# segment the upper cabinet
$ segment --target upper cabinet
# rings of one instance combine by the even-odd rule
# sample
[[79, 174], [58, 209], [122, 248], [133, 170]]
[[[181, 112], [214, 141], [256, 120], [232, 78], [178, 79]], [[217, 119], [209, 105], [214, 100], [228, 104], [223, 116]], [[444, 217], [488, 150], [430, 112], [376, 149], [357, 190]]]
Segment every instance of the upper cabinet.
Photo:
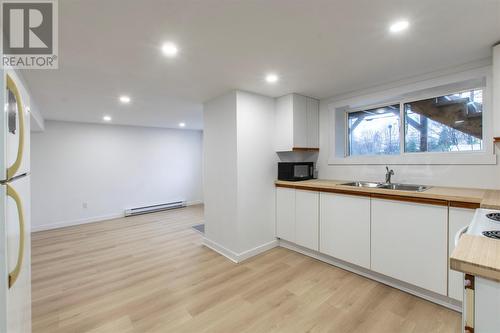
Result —
[[289, 94], [277, 99], [276, 104], [276, 152], [294, 151], [311, 150], [319, 150], [319, 101], [316, 99], [296, 94]]

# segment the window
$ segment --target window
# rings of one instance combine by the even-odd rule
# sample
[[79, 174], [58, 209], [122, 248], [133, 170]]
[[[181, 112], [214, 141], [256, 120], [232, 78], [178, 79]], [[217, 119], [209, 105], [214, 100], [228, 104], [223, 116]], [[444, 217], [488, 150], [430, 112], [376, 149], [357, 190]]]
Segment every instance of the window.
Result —
[[483, 149], [482, 144], [483, 132], [482, 127], [483, 105], [483, 92], [480, 88], [472, 90], [404, 104], [405, 130], [405, 152], [441, 152], [464, 151], [478, 151]]
[[[464, 152], [483, 151], [483, 89], [479, 88], [441, 96], [362, 110], [347, 112], [347, 138], [346, 148], [347, 156], [394, 155], [409, 153], [432, 152]], [[400, 128], [405, 132], [400, 137]]]
[[348, 113], [347, 121], [348, 123], [348, 154], [352, 156], [367, 155], [392, 155], [400, 153], [400, 105], [396, 104], [378, 108]]

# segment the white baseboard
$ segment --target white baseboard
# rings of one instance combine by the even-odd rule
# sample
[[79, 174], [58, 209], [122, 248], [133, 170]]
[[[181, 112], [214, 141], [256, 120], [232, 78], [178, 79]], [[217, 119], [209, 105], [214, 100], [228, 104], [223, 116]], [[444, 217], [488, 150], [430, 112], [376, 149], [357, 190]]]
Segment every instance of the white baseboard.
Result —
[[43, 231], [61, 228], [83, 224], [99, 222], [112, 219], [124, 217], [124, 213], [116, 213], [112, 214], [87, 218], [55, 223], [53, 224], [48, 224], [37, 226], [31, 226], [31, 232]]
[[193, 201], [188, 201], [186, 204], [187, 206], [200, 205], [204, 204], [204, 201], [202, 200], [197, 200]]
[[310, 250], [284, 240], [279, 240], [279, 246], [292, 250], [340, 268], [354, 273], [376, 281], [403, 291], [429, 301], [443, 306], [458, 312], [462, 312], [461, 302], [452, 299], [446, 296], [435, 293], [409, 284], [392, 278], [375, 272], [334, 258], [316, 251]]
[[[120, 218], [124, 217], [124, 213], [122, 211], [121, 213], [117, 213], [80, 219], [60, 222], [55, 223], [36, 226], [31, 226], [31, 232], [45, 231], [55, 229], [84, 224], [91, 223], [100, 222], [112, 219]], [[200, 205], [204, 203], [202, 200], [197, 200], [195, 201], [190, 201], [186, 203], [187, 206]]]
[[238, 255], [238, 262], [241, 262], [255, 256], [267, 251], [271, 249], [279, 246], [279, 244], [278, 240], [273, 240], [273, 241], [260, 245], [252, 249], [243, 252]]
[[238, 263], [238, 254], [211, 240], [204, 236], [203, 240], [203, 244], [207, 247], [220, 254], [224, 256], [235, 263]]
[[276, 240], [260, 245], [252, 249], [239, 253], [233, 251], [226, 248], [218, 243], [211, 240], [204, 236], [203, 244], [214, 251], [224, 256], [235, 263], [240, 263], [252, 257], [267, 251], [279, 245], [279, 242]]

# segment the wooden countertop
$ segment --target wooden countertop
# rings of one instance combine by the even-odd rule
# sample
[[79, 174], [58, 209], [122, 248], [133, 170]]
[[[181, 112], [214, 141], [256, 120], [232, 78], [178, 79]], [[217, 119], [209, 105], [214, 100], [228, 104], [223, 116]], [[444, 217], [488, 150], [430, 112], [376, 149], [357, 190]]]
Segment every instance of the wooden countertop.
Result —
[[465, 234], [461, 237], [457, 246], [450, 257], [450, 265], [451, 269], [473, 275], [482, 277], [500, 282], [500, 240]]
[[[277, 187], [283, 187], [324, 192], [358, 195], [413, 202], [474, 209], [479, 207], [489, 209], [500, 209], [500, 190], [492, 190], [446, 187], [433, 187], [423, 192], [416, 192], [392, 190], [375, 188], [362, 188], [339, 185], [350, 181], [326, 180], [310, 180], [301, 182], [279, 181], [274, 182]], [[450, 267], [454, 270], [494, 280], [500, 282], [500, 240], [464, 234], [450, 257]]]
[[274, 183], [278, 187], [284, 187], [325, 192], [341, 193], [359, 195], [378, 197], [407, 201], [411, 201], [442, 205], [449, 205], [453, 207], [476, 208], [482, 207], [492, 209], [500, 209], [500, 191], [492, 190], [435, 186], [423, 192], [418, 192], [373, 188], [362, 188], [340, 185], [350, 181], [328, 180], [315, 179], [311, 180], [295, 182], [278, 180]]
[[487, 190], [484, 195], [481, 204], [481, 208], [490, 209], [500, 209], [500, 191], [494, 190]]

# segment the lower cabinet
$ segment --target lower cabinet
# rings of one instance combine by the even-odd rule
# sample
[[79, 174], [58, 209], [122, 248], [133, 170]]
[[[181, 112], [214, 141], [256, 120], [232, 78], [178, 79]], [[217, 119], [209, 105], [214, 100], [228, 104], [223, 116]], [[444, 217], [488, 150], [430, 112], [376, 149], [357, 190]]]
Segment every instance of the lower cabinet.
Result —
[[319, 250], [319, 193], [317, 192], [301, 190], [296, 190], [295, 230], [295, 243], [301, 246], [317, 251]]
[[461, 228], [470, 224], [474, 214], [474, 209], [467, 209], [350, 195], [302, 190], [278, 187], [276, 191], [276, 234], [279, 238], [347, 262], [448, 297], [461, 301], [463, 297], [463, 274], [449, 269], [449, 258], [455, 247], [454, 241], [455, 235]]
[[[464, 227], [468, 226], [472, 220], [475, 210], [471, 209], [449, 207], [449, 232], [448, 236], [449, 254], [450, 257], [455, 247], [455, 236], [458, 231]], [[450, 269], [449, 266], [449, 257], [448, 260], [448, 268], [449, 272], [448, 279], [448, 297], [461, 301], [463, 300], [464, 282], [464, 274]]]
[[371, 209], [372, 228], [371, 239], [371, 270], [443, 295], [447, 295], [448, 251], [446, 239], [448, 238], [447, 229], [448, 207], [396, 201], [372, 198]]
[[296, 203], [295, 198], [295, 189], [283, 188], [276, 188], [276, 233], [277, 237], [291, 242], [295, 242], [295, 207]]
[[277, 205], [276, 214], [276, 236], [281, 239], [294, 243], [306, 248], [317, 251], [319, 250], [319, 193], [312, 191], [298, 190], [286, 188], [276, 188], [276, 201]]
[[320, 252], [350, 263], [370, 269], [370, 198], [366, 197], [324, 193], [320, 193]]

